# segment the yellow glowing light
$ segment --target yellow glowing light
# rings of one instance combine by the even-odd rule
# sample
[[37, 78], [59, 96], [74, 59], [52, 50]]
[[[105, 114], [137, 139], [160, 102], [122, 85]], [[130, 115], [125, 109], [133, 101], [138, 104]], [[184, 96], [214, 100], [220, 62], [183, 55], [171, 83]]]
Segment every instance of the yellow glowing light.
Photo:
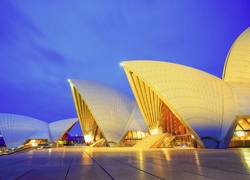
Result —
[[245, 136], [245, 133], [243, 131], [239, 131], [235, 133], [237, 134], [235, 135], [240, 136]]
[[141, 132], [137, 132], [137, 138], [141, 137]]
[[242, 120], [240, 120], [239, 123], [242, 123]]
[[38, 142], [37, 144], [36, 140], [31, 140], [31, 142], [30, 142], [32, 147], [34, 147], [38, 146]]
[[155, 135], [158, 134], [158, 129], [154, 129], [151, 131], [151, 135]]
[[91, 140], [91, 136], [90, 135], [86, 135], [85, 137], [84, 135], [85, 141], [86, 142], [90, 142]]
[[196, 138], [192, 135], [190, 136], [194, 139]]

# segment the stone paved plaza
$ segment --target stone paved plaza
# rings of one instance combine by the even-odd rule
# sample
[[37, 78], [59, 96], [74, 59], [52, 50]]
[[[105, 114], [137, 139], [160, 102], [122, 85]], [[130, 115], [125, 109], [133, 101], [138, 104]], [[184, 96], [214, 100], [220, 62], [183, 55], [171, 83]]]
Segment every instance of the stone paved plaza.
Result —
[[79, 179], [99, 179], [103, 180], [110, 179], [127, 179], [131, 180], [140, 179], [193, 179], [221, 179], [225, 180], [229, 179], [238, 180], [250, 179], [250, 148], [234, 149], [173, 149], [169, 148], [155, 149], [116, 148], [100, 148], [78, 147], [62, 147], [64, 148], [46, 149], [38, 150], [16, 154], [0, 156], [0, 180], [17, 179], [36, 179], [34, 180], [47, 179], [59, 180], [68, 179], [72, 180]]

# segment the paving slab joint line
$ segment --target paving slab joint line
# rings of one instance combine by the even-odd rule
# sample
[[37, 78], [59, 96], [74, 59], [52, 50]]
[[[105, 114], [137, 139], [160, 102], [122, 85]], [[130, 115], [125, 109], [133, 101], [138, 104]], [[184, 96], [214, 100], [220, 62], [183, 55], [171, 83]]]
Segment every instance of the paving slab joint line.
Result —
[[[249, 175], [250, 175], [249, 173], [242, 172], [238, 172], [225, 169], [217, 168], [208, 167], [200, 165], [199, 165], [200, 167], [209, 169], [214, 170], [218, 170], [232, 173], [236, 174]], [[169, 168], [175, 170], [173, 171], [178, 171], [185, 172], [197, 175], [200, 175], [206, 177], [213, 178], [213, 177], [202, 174], [199, 174], [188, 171], [181, 169], [182, 170], [174, 168], [173, 167], [169, 167]], [[180, 163], [194, 167], [198, 168], [198, 166], [196, 165], [190, 164], [186, 162], [178, 161], [176, 162]], [[152, 162], [148, 162], [148, 163], [157, 165], [165, 167], [164, 165]], [[159, 159], [157, 160], [163, 160], [161, 159], [157, 158]]]
[[0, 166], [0, 168], [13, 165], [14, 164], [21, 163], [19, 162], [25, 161], [30, 159], [28, 157], [27, 159], [23, 159], [23, 160], [11, 163], [6, 165]]
[[[187, 173], [196, 175], [209, 178], [213, 179], [217, 179], [216, 178], [203, 174], [194, 173], [186, 170], [184, 169], [180, 169], [182, 170], [178, 169], [172, 167], [167, 167], [170, 169], [173, 171], [178, 172], [186, 172]], [[164, 165], [152, 162], [147, 162], [147, 163], [160, 166], [165, 167], [166, 167], [168, 166], [164, 166]], [[197, 168], [197, 166], [191, 165], [193, 166]], [[187, 165], [189, 165], [188, 163]]]
[[115, 160], [116, 161], [126, 165], [133, 168], [143, 172], [147, 174], [151, 175], [160, 179], [165, 180], [164, 178], [160, 177], [148, 172], [133, 166], [127, 163], [125, 163], [116, 159], [106, 155], [103, 156], [105, 156]]
[[72, 165], [73, 160], [75, 157], [75, 152], [71, 160], [68, 168], [65, 176], [64, 180], [66, 180], [70, 169], [71, 167], [71, 163]]
[[96, 163], [97, 163], [100, 168], [106, 173], [114, 180], [115, 180], [102, 166], [89, 154], [88, 153], [88, 152], [84, 150], [85, 153]]
[[34, 168], [33, 168], [25, 173], [14, 179], [18, 179], [24, 176], [32, 171], [41, 165], [46, 163], [51, 160], [51, 158], [46, 161], [40, 164]]
[[[173, 170], [174, 171], [179, 172], [179, 171], [188, 173], [204, 177], [206, 177], [214, 179], [214, 177], [208, 176], [203, 174], [199, 174], [188, 171], [181, 169], [183, 170], [176, 169], [172, 167], [168, 167], [169, 168]], [[165, 166], [161, 164], [156, 163], [149, 161], [147, 161], [139, 160], [138, 156], [136, 156], [136, 159], [140, 161], [155, 165], [162, 166], [162, 167], [166, 167], [167, 166]], [[163, 159], [156, 158], [155, 159], [161, 160]], [[127, 164], [132, 167], [134, 166]], [[105, 155], [105, 156], [109, 157], [110, 156]], [[135, 168], [137, 169], [137, 167], [133, 167]], [[185, 163], [188, 165], [190, 164]], [[181, 163], [183, 162], [178, 162]], [[111, 156], [110, 158], [112, 158]], [[194, 166], [193, 164], [192, 166]], [[196, 165], [195, 167], [197, 167]]]

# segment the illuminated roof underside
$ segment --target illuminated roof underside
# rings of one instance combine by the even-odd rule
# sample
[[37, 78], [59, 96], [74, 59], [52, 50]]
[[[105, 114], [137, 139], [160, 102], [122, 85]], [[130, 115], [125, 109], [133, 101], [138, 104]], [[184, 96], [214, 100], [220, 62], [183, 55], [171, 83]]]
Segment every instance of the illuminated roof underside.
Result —
[[[115, 89], [103, 84], [91, 81], [83, 80], [74, 80], [70, 80], [71, 87], [80, 123], [86, 141], [87, 136], [94, 141], [99, 139], [101, 137], [105, 138], [107, 142], [113, 142], [117, 143], [128, 130], [134, 129], [147, 131], [146, 126], [142, 117], [140, 119], [140, 112], [138, 107], [136, 103], [133, 99], [121, 92]], [[97, 139], [96, 135], [100, 136]]]

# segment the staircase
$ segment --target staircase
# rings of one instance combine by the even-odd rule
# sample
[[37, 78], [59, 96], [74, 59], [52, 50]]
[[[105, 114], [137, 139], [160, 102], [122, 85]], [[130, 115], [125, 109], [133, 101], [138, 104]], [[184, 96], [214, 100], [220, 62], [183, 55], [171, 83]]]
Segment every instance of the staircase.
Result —
[[98, 147], [103, 146], [104, 142], [105, 144], [105, 139], [103, 138], [101, 139], [100, 139], [91, 145], [89, 146], [92, 147]]
[[166, 133], [164, 134], [150, 135], [145, 137], [145, 138], [140, 141], [133, 146], [133, 148], [156, 148], [160, 146], [164, 140], [169, 134]]

